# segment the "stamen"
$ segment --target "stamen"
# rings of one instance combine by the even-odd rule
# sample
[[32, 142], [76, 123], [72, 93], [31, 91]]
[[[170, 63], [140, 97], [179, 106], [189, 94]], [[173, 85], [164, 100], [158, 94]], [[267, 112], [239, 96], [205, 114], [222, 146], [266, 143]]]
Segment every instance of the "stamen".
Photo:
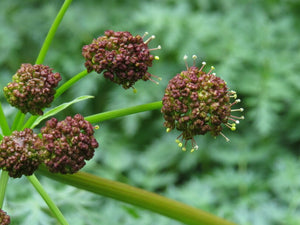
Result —
[[99, 125], [95, 125], [94, 128], [96, 130], [98, 130], [100, 128]]
[[193, 60], [193, 66], [195, 66], [197, 57], [198, 56], [194, 55], [192, 56]]
[[146, 37], [149, 33], [147, 32], [145, 32], [143, 36], [142, 37], [142, 38]]
[[231, 140], [225, 136], [221, 131], [220, 134], [224, 137], [227, 142], [229, 142]]
[[214, 65], [213, 67], [212, 65], [210, 71], [207, 73], [208, 75], [215, 69]]
[[199, 71], [203, 71], [202, 70], [206, 64], [205, 60], [204, 62], [203, 60], [202, 65]]
[[158, 85], [159, 85], [159, 82], [156, 81], [149, 77], [148, 79], [154, 83]]
[[239, 116], [230, 115], [230, 117], [235, 119], [239, 119], [243, 120], [244, 118], [244, 116], [241, 116], [237, 117]]
[[232, 102], [230, 106], [232, 106], [236, 104], [237, 103], [241, 102], [241, 100], [240, 99], [236, 99], [233, 103]]
[[236, 124], [234, 123], [231, 124], [229, 123], [224, 124], [230, 129], [233, 131], [237, 130], [236, 129]]
[[230, 94], [229, 97], [236, 99], [237, 97], [237, 95], [235, 91], [230, 91], [231, 96]]
[[137, 93], [137, 89], [133, 87], [132, 86], [133, 90], [133, 93], [136, 94]]
[[231, 112], [237, 112], [235, 111], [243, 112], [244, 110], [244, 108], [241, 108], [237, 109], [231, 109]]
[[216, 73], [212, 73], [213, 76], [216, 76]]
[[162, 80], [162, 78], [155, 75], [150, 74], [152, 75], [151, 76], [159, 80]]
[[167, 128], [166, 131], [167, 133], [171, 131], [171, 128]]
[[187, 61], [188, 56], [186, 55], [184, 55], [183, 59], [185, 63], [187, 70], [189, 69]]
[[159, 56], [155, 56], [154, 58], [155, 60], [159, 60]]
[[144, 40], [144, 44], [148, 44], [151, 40], [155, 39], [155, 35], [153, 35], [150, 37], [145, 41]]
[[234, 119], [230, 117], [228, 119], [235, 122], [237, 124], [239, 124], [239, 120]]
[[160, 50], [161, 49], [161, 45], [158, 45], [156, 48], [148, 49], [149, 51]]
[[182, 147], [182, 151], [186, 151], [186, 147]]

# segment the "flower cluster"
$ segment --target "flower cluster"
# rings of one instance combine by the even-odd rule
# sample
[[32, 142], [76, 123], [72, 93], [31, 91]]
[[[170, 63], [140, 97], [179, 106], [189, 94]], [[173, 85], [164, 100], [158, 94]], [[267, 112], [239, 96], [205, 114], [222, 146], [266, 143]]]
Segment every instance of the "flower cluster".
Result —
[[31, 129], [26, 128], [24, 131], [15, 131], [9, 136], [4, 136], [1, 142], [0, 147], [0, 168], [8, 172], [10, 177], [18, 178], [24, 175], [28, 176], [33, 174], [33, 173], [38, 167], [42, 161], [44, 157], [44, 152], [42, 149], [42, 143], [38, 135], [33, 133]]
[[[236, 130], [236, 125], [240, 122], [236, 119], [242, 119], [245, 117], [238, 117], [231, 115], [231, 111], [243, 111], [243, 109], [231, 109], [232, 106], [240, 101], [234, 91], [229, 91], [225, 81], [218, 77], [217, 77], [215, 73], [211, 73], [214, 68], [213, 66], [207, 74], [202, 70], [206, 64], [204, 61], [200, 69], [195, 66], [195, 62], [196, 56], [193, 56], [194, 60], [194, 65], [189, 68], [186, 62], [187, 70], [180, 73], [170, 80], [166, 89], [162, 100], [163, 104], [162, 111], [165, 120], [164, 125], [167, 129], [168, 132], [175, 128], [183, 133], [175, 140], [184, 152], [186, 149], [186, 142], [191, 139], [192, 143], [192, 152], [198, 148], [193, 137], [197, 135], [203, 135], [209, 132], [213, 136], [223, 135], [228, 142], [229, 140], [222, 132], [222, 124], [228, 127], [232, 130]], [[230, 102], [230, 98], [235, 98], [236, 100], [232, 103]], [[184, 145], [179, 139], [186, 141]], [[232, 123], [227, 122], [232, 120]]]
[[10, 223], [10, 217], [11, 216], [7, 215], [7, 213], [0, 208], [0, 225], [9, 225]]
[[98, 147], [98, 144], [96, 140], [93, 136], [94, 133], [93, 126], [80, 115], [80, 114], [76, 114], [73, 118], [69, 116], [64, 120], [59, 122], [54, 117], [46, 122], [46, 126], [41, 129], [43, 141], [44, 146], [48, 152], [49, 155], [45, 161], [45, 163], [48, 168], [50, 172], [59, 172], [63, 174], [70, 173], [75, 173], [85, 165], [85, 160], [88, 160], [92, 158], [94, 154], [94, 149]]
[[28, 112], [34, 115], [42, 115], [43, 113], [42, 108], [49, 107], [54, 98], [55, 90], [61, 78], [60, 73], [53, 73], [51, 68], [44, 65], [40, 65], [22, 64], [21, 67], [13, 77], [13, 81], [8, 84], [4, 89], [4, 94], [8, 102], [13, 106], [21, 110], [24, 114]]
[[135, 82], [141, 79], [145, 81], [149, 80], [153, 81], [149, 72], [147, 72], [148, 68], [152, 66], [152, 61], [159, 58], [150, 54], [150, 50], [160, 49], [160, 47], [152, 49], [148, 49], [148, 43], [155, 37], [152, 36], [144, 42], [142, 37], [138, 35], [134, 36], [128, 32], [115, 32], [111, 30], [105, 31], [105, 35], [93, 40], [92, 44], [86, 45], [82, 48], [82, 54], [86, 60], [85, 65], [88, 72], [95, 71], [99, 74], [103, 72], [104, 77], [120, 85], [124, 88], [127, 89], [133, 86]]

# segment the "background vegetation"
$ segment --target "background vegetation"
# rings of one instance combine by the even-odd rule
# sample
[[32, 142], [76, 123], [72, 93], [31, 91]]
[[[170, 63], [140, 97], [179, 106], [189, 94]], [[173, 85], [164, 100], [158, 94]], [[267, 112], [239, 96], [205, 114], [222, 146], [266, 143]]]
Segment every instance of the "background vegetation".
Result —
[[[223, 131], [232, 141], [228, 143], [220, 136], [216, 140], [209, 136], [196, 138], [200, 149], [193, 153], [182, 153], [173, 140], [179, 135], [175, 132], [166, 134], [162, 117], [159, 111], [148, 112], [113, 120], [99, 124], [101, 128], [96, 133], [100, 146], [95, 156], [84, 170], [103, 177], [123, 182], [155, 192], [205, 210], [243, 225], [291, 225], [300, 224], [300, 165], [299, 160], [300, 146], [300, 53], [299, 0], [236, 1], [232, 0], [146, 1], [95, 0], [79, 1], [74, 0], [62, 23], [44, 62], [62, 74], [64, 82], [84, 69], [80, 48], [109, 29], [128, 31], [135, 35], [147, 31], [157, 37], [150, 45], [154, 47], [162, 44], [162, 50], [154, 52], [162, 59], [151, 68], [151, 73], [164, 78], [159, 86], [141, 81], [136, 85], [137, 95], [105, 80], [102, 76], [92, 73], [62, 96], [65, 102], [83, 94], [95, 95], [96, 99], [77, 104], [60, 114], [60, 118], [80, 112], [85, 116], [99, 112], [161, 100], [169, 79], [185, 68], [182, 58], [185, 53], [191, 57], [195, 53], [199, 60], [215, 66], [217, 75], [224, 79], [232, 89], [236, 90], [242, 101], [241, 107], [245, 108], [245, 120], [239, 125], [236, 132]], [[34, 63], [45, 36], [63, 1], [29, 0], [1, 0], [0, 5], [0, 81], [1, 90], [9, 81], [22, 62]], [[70, 224], [76, 225], [91, 224], [129, 225], [138, 224], [147, 225], [180, 224], [165, 217], [113, 200], [97, 196], [59, 183], [46, 178], [41, 178], [43, 185], [63, 212]], [[26, 179], [10, 179], [5, 208], [12, 217], [13, 224], [55, 224], [45, 204]], [[17, 110], [4, 103], [5, 112], [13, 118]], [[1, 103], [5, 99], [1, 93]]]

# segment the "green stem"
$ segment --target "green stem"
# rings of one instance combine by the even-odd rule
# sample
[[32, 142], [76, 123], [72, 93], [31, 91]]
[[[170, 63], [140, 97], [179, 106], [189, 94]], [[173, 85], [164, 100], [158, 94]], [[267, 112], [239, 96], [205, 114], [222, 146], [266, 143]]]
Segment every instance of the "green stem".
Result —
[[2, 208], [4, 200], [6, 189], [9, 177], [8, 174], [8, 172], [2, 170], [0, 180], [0, 208]]
[[93, 193], [111, 198], [141, 207], [187, 224], [194, 225], [235, 225], [234, 223], [230, 222], [206, 212], [168, 198], [137, 188], [122, 183], [101, 178], [91, 174], [81, 172], [71, 175], [66, 175], [50, 173], [45, 168], [41, 168], [41, 172], [45, 175], [51, 178], [59, 181]]
[[0, 103], [0, 126], [2, 130], [2, 132], [4, 135], [5, 136], [9, 135], [10, 133], [10, 129], [5, 116], [2, 108], [1, 101]]
[[12, 131], [16, 130], [20, 130], [21, 129], [25, 118], [25, 114], [23, 113], [19, 110], [14, 120], [12, 127]]
[[27, 176], [28, 179], [32, 184], [44, 200], [48, 206], [49, 208], [60, 223], [60, 224], [64, 225], [68, 225], [68, 222], [67, 222], [62, 214], [55, 204], [51, 199], [42, 186], [38, 180], [35, 176], [36, 175], [30, 175], [32, 176]]
[[36, 64], [42, 64], [45, 58], [47, 52], [54, 37], [58, 27], [63, 18], [64, 15], [72, 1], [73, 0], [65, 0], [65, 1], [55, 19], [47, 35], [42, 47], [35, 63]]
[[69, 88], [75, 83], [90, 73], [87, 72], [87, 70], [85, 70], [81, 72], [76, 75], [66, 82], [61, 86], [57, 89], [55, 96], [55, 100], [57, 98]]
[[39, 116], [29, 116], [31, 117], [27, 120], [22, 129], [28, 128], [32, 127], [31, 126], [36, 120]]
[[91, 123], [95, 123], [111, 119], [128, 115], [141, 112], [159, 109], [162, 107], [162, 101], [156, 101], [158, 102], [154, 102], [146, 104], [130, 107], [125, 108], [116, 110], [109, 111], [102, 113], [97, 114], [85, 117], [85, 120], [89, 121]]

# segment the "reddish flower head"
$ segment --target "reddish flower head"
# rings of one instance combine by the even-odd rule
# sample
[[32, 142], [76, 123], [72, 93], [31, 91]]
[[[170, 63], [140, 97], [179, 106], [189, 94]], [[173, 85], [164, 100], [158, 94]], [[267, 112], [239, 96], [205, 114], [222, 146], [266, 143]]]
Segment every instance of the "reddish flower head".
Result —
[[[236, 119], [242, 119], [245, 117], [238, 117], [231, 115], [231, 111], [243, 111], [243, 109], [234, 110], [230, 108], [241, 100], [237, 99], [232, 103], [230, 102], [230, 98], [236, 98], [236, 93], [233, 91], [229, 91], [225, 81], [218, 77], [217, 77], [215, 73], [211, 73], [214, 67], [207, 73], [202, 70], [206, 63], [204, 61], [201, 68], [196, 67], [194, 60], [194, 65], [190, 67], [187, 66], [187, 70], [180, 73], [170, 80], [162, 100], [163, 102], [162, 112], [165, 120], [164, 125], [167, 129], [168, 132], [175, 128], [183, 133], [178, 137], [185, 141], [192, 140], [192, 152], [198, 148], [193, 137], [197, 135], [203, 135], [209, 132], [213, 136], [223, 135], [228, 142], [230, 140], [222, 133], [223, 125], [228, 126], [231, 130], [235, 130], [236, 124], [240, 122]], [[181, 141], [177, 138], [177, 143], [185, 152], [186, 148], [186, 144], [183, 145]], [[229, 123], [228, 121], [232, 121], [234, 123]], [[196, 56], [193, 56], [195, 61]]]
[[0, 144], [0, 166], [3, 170], [8, 171], [9, 176], [16, 178], [18, 178], [24, 175], [28, 176], [33, 174], [33, 173], [38, 167], [43, 160], [45, 153], [42, 149], [42, 144], [41, 140], [38, 135], [33, 133], [31, 129], [26, 128], [24, 131], [15, 131], [9, 136], [4, 136]]
[[44, 65], [40, 65], [22, 64], [21, 67], [13, 77], [13, 81], [7, 85], [4, 89], [4, 93], [7, 100], [11, 105], [19, 109], [24, 113], [28, 112], [34, 115], [42, 115], [43, 113], [42, 108], [49, 107], [54, 98], [55, 90], [61, 78], [60, 73], [53, 73], [51, 68]]
[[9, 225], [10, 223], [10, 217], [11, 216], [7, 215], [7, 213], [0, 208], [0, 225]]
[[46, 126], [41, 129], [41, 131], [43, 138], [44, 146], [48, 152], [48, 156], [45, 160], [45, 163], [48, 168], [50, 172], [59, 172], [63, 174], [70, 173], [74, 173], [81, 169], [85, 164], [85, 160], [88, 160], [92, 158], [94, 154], [94, 149], [98, 147], [98, 143], [94, 137], [94, 130], [92, 125], [87, 121], [80, 114], [76, 114], [73, 118], [69, 116], [64, 120], [59, 122], [54, 117], [46, 122]]
[[86, 45], [82, 48], [82, 54], [86, 60], [85, 65], [88, 71], [88, 72], [95, 71], [99, 74], [103, 72], [104, 77], [112, 81], [113, 82], [123, 86], [123, 88], [127, 89], [133, 86], [135, 82], [142, 79], [143, 81], [151, 80], [151, 74], [147, 72], [148, 68], [152, 66], [152, 61], [159, 58], [150, 54], [150, 50], [160, 49], [160, 47], [153, 49], [148, 49], [148, 44], [155, 36], [151, 36], [147, 41], [143, 41], [143, 37], [139, 36], [140, 35], [134, 36], [128, 32], [117, 32], [110, 30], [105, 31], [105, 35], [93, 40], [92, 44]]

